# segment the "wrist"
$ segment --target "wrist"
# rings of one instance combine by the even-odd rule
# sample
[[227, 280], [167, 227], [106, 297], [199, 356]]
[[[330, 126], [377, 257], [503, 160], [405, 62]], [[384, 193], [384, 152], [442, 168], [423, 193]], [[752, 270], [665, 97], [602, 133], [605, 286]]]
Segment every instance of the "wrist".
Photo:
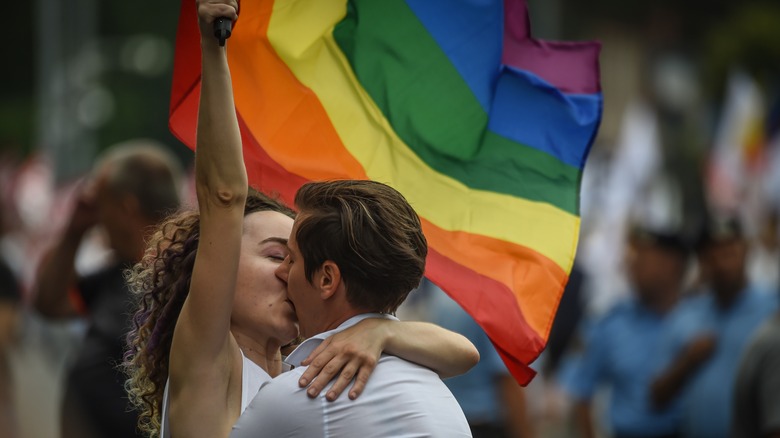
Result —
[[77, 248], [80, 246], [81, 242], [86, 234], [87, 229], [74, 229], [68, 228], [63, 234], [61, 238], [61, 244], [67, 247]]
[[393, 328], [397, 326], [398, 321], [386, 320], [378, 320], [378, 328], [380, 331], [380, 339], [382, 339], [382, 351], [385, 352], [394, 348], [396, 341], [397, 330]]
[[224, 52], [226, 46], [220, 46], [217, 38], [213, 34], [209, 33], [202, 34], [200, 41], [202, 50], [206, 50], [220, 52]]

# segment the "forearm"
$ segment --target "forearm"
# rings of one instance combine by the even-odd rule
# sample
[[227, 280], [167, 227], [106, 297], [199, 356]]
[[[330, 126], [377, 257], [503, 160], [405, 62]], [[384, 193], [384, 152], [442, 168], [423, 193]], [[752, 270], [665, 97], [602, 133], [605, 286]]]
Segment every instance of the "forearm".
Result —
[[212, 371], [216, 364], [231, 370], [238, 350], [230, 333], [230, 323], [240, 254], [244, 204], [247, 192], [246, 171], [244, 165], [225, 48], [220, 46], [209, 30], [215, 17], [228, 12], [224, 4], [209, 2], [198, 2], [198, 10], [201, 35], [202, 72], [197, 131], [196, 170], [196, 185], [200, 217], [198, 246], [192, 272], [189, 291], [176, 324], [170, 355], [170, 374], [196, 376], [201, 373], [213, 379]]
[[591, 406], [589, 401], [577, 401], [574, 408], [575, 421], [579, 430], [579, 436], [583, 438], [595, 438], [596, 434], [592, 419]]
[[335, 400], [354, 378], [355, 382], [349, 394], [350, 399], [356, 399], [365, 387], [383, 352], [414, 362], [432, 369], [443, 377], [462, 374], [479, 362], [479, 355], [476, 349], [465, 337], [429, 323], [415, 322], [402, 322], [395, 320], [380, 318], [367, 318], [353, 326], [324, 340], [302, 363], [307, 369], [299, 380], [300, 387], [309, 386], [307, 393], [310, 397], [316, 397], [329, 381], [337, 379], [326, 396], [328, 400]]
[[176, 326], [172, 351], [176, 356], [186, 358], [183, 362], [205, 363], [230, 353], [227, 345], [241, 243], [244, 204], [247, 193], [247, 178], [242, 155], [239, 129], [234, 107], [232, 87], [225, 46], [221, 46], [209, 31], [224, 5], [207, 2], [198, 2], [202, 67], [201, 88], [198, 115], [195, 164], [196, 187], [200, 217], [200, 235], [189, 291]]
[[534, 436], [534, 428], [529, 415], [525, 391], [511, 375], [507, 374], [499, 377], [498, 387], [500, 388], [501, 397], [503, 404], [504, 423], [507, 427], [507, 432], [509, 437], [520, 438], [530, 438]]
[[247, 187], [247, 177], [242, 154], [240, 133], [234, 103], [231, 79], [225, 47], [220, 47], [213, 35], [205, 35], [201, 37], [202, 57], [202, 72], [200, 101], [198, 117], [196, 159], [195, 159], [198, 199], [202, 202], [217, 202], [221, 203], [234, 201], [241, 202], [246, 195]]
[[479, 362], [479, 354], [475, 346], [465, 337], [457, 333], [444, 329], [432, 323], [403, 321], [404, 322], [389, 321], [387, 338], [384, 348], [385, 352], [432, 369], [438, 373], [440, 377], [445, 378], [451, 377], [465, 373]]
[[668, 368], [651, 383], [650, 389], [651, 405], [656, 409], [662, 409], [668, 405], [681, 391], [690, 376], [697, 367], [697, 363], [684, 357], [680, 357]]
[[32, 289], [33, 293], [33, 305], [42, 315], [55, 318], [72, 316], [76, 314], [75, 308], [71, 305], [68, 295], [68, 290], [76, 284], [75, 258], [82, 239], [81, 235], [70, 235], [66, 232], [42, 259], [37, 271]]

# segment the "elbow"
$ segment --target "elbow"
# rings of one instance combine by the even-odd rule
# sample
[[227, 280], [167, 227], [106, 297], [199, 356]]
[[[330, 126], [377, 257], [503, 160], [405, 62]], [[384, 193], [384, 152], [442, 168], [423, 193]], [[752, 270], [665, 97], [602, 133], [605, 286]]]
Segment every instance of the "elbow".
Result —
[[478, 364], [481, 358], [478, 350], [472, 343], [468, 349], [467, 349], [465, 357], [466, 357], [466, 363], [465, 361], [466, 367], [465, 372], [469, 370]]
[[55, 305], [51, 300], [43, 299], [37, 296], [32, 301], [32, 308], [41, 316], [46, 319], [55, 320], [64, 318], [70, 315], [61, 308], [62, 306]]
[[227, 208], [235, 207], [243, 209], [248, 193], [248, 184], [244, 181], [234, 183], [224, 184], [201, 181], [199, 181], [196, 187], [198, 202], [202, 205], [210, 205]]
[[39, 284], [34, 284], [30, 291], [32, 296], [31, 307], [40, 315], [46, 318], [53, 318], [57, 316], [53, 306], [51, 304], [51, 299], [47, 299], [48, 297], [44, 291], [42, 291]]
[[438, 373], [442, 379], [450, 378], [464, 374], [476, 366], [480, 359], [480, 355], [476, 347], [470, 342], [466, 341], [465, 345], [462, 346], [457, 356], [459, 359], [453, 362], [449, 370], [439, 370]]
[[43, 300], [36, 296], [32, 301], [32, 307], [36, 312], [42, 316], [47, 317], [54, 317], [53, 312], [51, 312], [51, 309], [47, 302]]
[[654, 410], [660, 410], [665, 408], [668, 403], [668, 397], [663, 389], [662, 382], [656, 381], [651, 384], [649, 389], [650, 407]]
[[248, 195], [247, 186], [243, 184], [243, 186], [224, 188], [213, 192], [213, 196], [217, 204], [227, 207], [236, 206], [243, 208]]

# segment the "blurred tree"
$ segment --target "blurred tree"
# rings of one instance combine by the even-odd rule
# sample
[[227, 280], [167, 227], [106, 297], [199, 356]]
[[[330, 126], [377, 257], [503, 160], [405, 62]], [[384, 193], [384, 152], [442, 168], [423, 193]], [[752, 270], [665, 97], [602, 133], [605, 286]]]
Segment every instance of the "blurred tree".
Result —
[[3, 51], [5, 60], [4, 66], [0, 71], [0, 154], [7, 152], [24, 154], [29, 151], [33, 129], [33, 122], [34, 100], [32, 100], [34, 83], [34, 46], [35, 42], [34, 33], [33, 12], [34, 2], [20, 2], [14, 9], [13, 18], [4, 19], [4, 28], [5, 42]]
[[[138, 136], [151, 137], [169, 145], [185, 161], [191, 154], [173, 138], [167, 128], [167, 116], [172, 70], [173, 47], [178, 17], [179, 2], [96, 2], [96, 36], [93, 41], [84, 42], [77, 38], [55, 43], [62, 45], [55, 54], [64, 53], [69, 59], [63, 60], [61, 68], [54, 73], [63, 77], [59, 81], [74, 80], [73, 72], [67, 70], [68, 66], [82, 66], [87, 62], [97, 62], [96, 78], [77, 77], [87, 73], [77, 72], [75, 80], [82, 80], [90, 82], [82, 95], [65, 94], [66, 107], [78, 111], [85, 111], [88, 116], [79, 115], [81, 122], [96, 135], [98, 146], [94, 153], [115, 142]], [[14, 18], [5, 21], [6, 48], [8, 61], [0, 72], [0, 152], [12, 151], [23, 156], [39, 148], [38, 139], [40, 101], [35, 99], [40, 93], [38, 80], [41, 66], [59, 65], [59, 60], [46, 58], [46, 53], [41, 51], [43, 42], [38, 27], [44, 20], [40, 18], [51, 12], [40, 9], [48, 3], [32, 1], [15, 5]], [[56, 22], [64, 36], [81, 31], [79, 23], [74, 23], [66, 17], [82, 12], [71, 12], [65, 8], [76, 7], [72, 2], [54, 2], [63, 11], [63, 17]], [[85, 57], [83, 47], [66, 47], [74, 42], [80, 46], [86, 44], [97, 49], [85, 52], [98, 54], [97, 58]]]
[[114, 95], [115, 102], [114, 115], [98, 132], [101, 147], [136, 136], [152, 137], [168, 145], [183, 159], [189, 159], [192, 154], [169, 133], [167, 122], [172, 73], [174, 44], [180, 3], [176, 1], [157, 2], [145, 1], [148, 7], [139, 7], [138, 2], [100, 2], [101, 9], [98, 32], [104, 42], [103, 52], [107, 59], [107, 68], [103, 75], [104, 84]]
[[776, 2], [757, 2], [745, 3], [722, 21], [709, 29], [703, 37], [704, 53], [702, 60], [703, 70], [703, 82], [706, 93], [719, 102], [722, 98], [727, 77], [735, 66], [743, 68], [762, 85], [767, 92], [780, 86], [780, 23], [780, 4]]

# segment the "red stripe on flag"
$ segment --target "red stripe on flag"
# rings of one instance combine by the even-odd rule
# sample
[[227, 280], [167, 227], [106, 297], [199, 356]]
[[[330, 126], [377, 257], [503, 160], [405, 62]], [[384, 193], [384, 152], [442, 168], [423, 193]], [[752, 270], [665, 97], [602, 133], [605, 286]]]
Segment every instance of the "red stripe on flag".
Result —
[[466, 310], [485, 331], [503, 358], [506, 365], [517, 381], [522, 385], [528, 384], [537, 372], [519, 361], [530, 363], [538, 357], [545, 345], [544, 341], [525, 321], [512, 292], [507, 286], [473, 271], [440, 254], [434, 248], [429, 248], [426, 271], [426, 276], [437, 285], [446, 285], [448, 294]]

